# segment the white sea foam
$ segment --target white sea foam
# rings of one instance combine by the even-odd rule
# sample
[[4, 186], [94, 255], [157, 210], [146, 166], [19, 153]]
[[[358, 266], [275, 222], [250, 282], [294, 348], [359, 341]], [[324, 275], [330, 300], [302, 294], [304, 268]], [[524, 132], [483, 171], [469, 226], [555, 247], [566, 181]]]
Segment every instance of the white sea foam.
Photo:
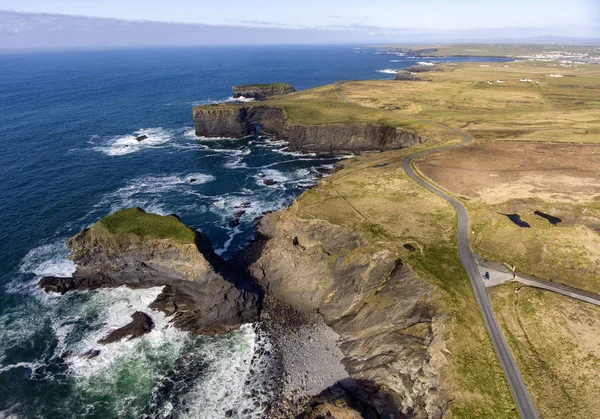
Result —
[[380, 70], [376, 70], [377, 72], [387, 74], [395, 74], [400, 70], [396, 69], [382, 69]]
[[388, 61], [393, 62], [397, 63], [395, 62], [401, 62], [404, 60], [393, 59]]
[[60, 239], [51, 243], [40, 246], [30, 250], [23, 259], [19, 269], [22, 273], [33, 273], [38, 276], [48, 276], [71, 277], [75, 270], [75, 264], [67, 258], [69, 252], [64, 243], [66, 239]]
[[[213, 418], [224, 417], [227, 410], [233, 407], [239, 412], [245, 409], [255, 410], [252, 398], [247, 394], [250, 389], [246, 388], [245, 382], [250, 372], [252, 356], [255, 350], [255, 333], [250, 325], [241, 326], [237, 334], [224, 339], [211, 341], [204, 346], [199, 354], [206, 362], [208, 366], [205, 377], [195, 385], [191, 391], [183, 397], [189, 410], [181, 414], [181, 418]], [[256, 386], [263, 383], [255, 383]]]
[[253, 102], [256, 100], [253, 98], [247, 98], [243, 96], [241, 96], [237, 98], [235, 98], [232, 96], [233, 97], [229, 97], [225, 102]]
[[[141, 129], [131, 134], [122, 135], [108, 139], [103, 145], [94, 147], [94, 150], [102, 152], [110, 156], [121, 156], [137, 152], [145, 149], [158, 147], [170, 141], [173, 137], [173, 132], [159, 127], [153, 128]], [[137, 141], [137, 137], [144, 135], [148, 137], [141, 141]], [[96, 139], [92, 140], [95, 144]]]
[[427, 62], [421, 61], [416, 63], [419, 65], [426, 66], [433, 66], [436, 64], [432, 62]]
[[94, 206], [97, 208], [103, 208], [109, 205], [111, 212], [121, 209], [136, 206], [143, 207], [145, 210], [163, 215], [166, 215], [172, 212], [165, 208], [161, 201], [161, 195], [175, 191], [186, 194], [193, 193], [193, 187], [215, 181], [215, 176], [202, 173], [190, 173], [188, 174], [177, 174], [162, 176], [148, 176], [130, 180], [128, 184], [104, 196], [102, 200]]
[[310, 156], [315, 157], [317, 153], [311, 153], [292, 151], [288, 150], [286, 146], [285, 148], [279, 149], [274, 149], [273, 151], [280, 154], [291, 156], [299, 157], [306, 156]]
[[242, 232], [238, 226], [235, 226], [234, 228], [230, 230], [228, 238], [224, 244], [222, 248], [216, 249], [215, 252], [217, 255], [221, 255], [227, 251], [231, 245], [232, 242], [235, 236], [236, 236]]
[[240, 158], [236, 158], [223, 164], [223, 168], [224, 167], [228, 169], [234, 169], [247, 168], [247, 163], [243, 162], [243, 158], [241, 156]]
[[211, 182], [215, 180], [215, 176], [202, 173], [192, 173], [184, 177], [184, 182], [189, 183], [193, 185], [198, 185], [207, 183]]

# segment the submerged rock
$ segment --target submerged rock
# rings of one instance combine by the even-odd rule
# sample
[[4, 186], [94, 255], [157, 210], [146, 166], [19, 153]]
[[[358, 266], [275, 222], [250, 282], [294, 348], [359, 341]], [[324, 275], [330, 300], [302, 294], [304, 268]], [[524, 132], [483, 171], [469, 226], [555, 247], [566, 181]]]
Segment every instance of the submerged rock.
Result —
[[173, 322], [180, 328], [198, 333], [225, 333], [257, 318], [261, 291], [246, 278], [229, 269], [220, 257], [216, 255], [208, 238], [201, 233], [187, 227], [174, 216], [163, 216], [147, 213], [138, 208], [131, 208], [111, 214], [67, 241], [67, 246], [71, 252], [69, 258], [76, 263], [76, 270], [72, 278], [44, 277], [38, 283], [46, 291], [64, 293], [74, 289], [95, 289], [105, 287], [116, 287], [124, 285], [132, 288], [165, 287], [152, 306], [174, 316]]
[[143, 335], [151, 332], [154, 327], [154, 323], [150, 316], [145, 313], [137, 311], [131, 316], [132, 321], [126, 325], [111, 332], [105, 337], [99, 340], [98, 343], [103, 344], [107, 344], [119, 341], [127, 337], [129, 338], [129, 340], [143, 336]]
[[101, 352], [100, 350], [89, 350], [81, 355], [81, 357], [87, 359], [91, 359], [95, 358], [99, 356]]

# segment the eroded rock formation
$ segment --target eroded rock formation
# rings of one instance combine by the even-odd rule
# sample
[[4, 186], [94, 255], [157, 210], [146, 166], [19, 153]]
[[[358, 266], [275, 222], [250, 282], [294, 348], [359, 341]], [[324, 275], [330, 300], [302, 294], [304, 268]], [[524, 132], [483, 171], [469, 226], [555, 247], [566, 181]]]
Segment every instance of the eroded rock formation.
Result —
[[377, 390], [371, 405], [378, 413], [379, 417], [386, 417], [391, 405], [408, 417], [441, 418], [449, 402], [439, 373], [446, 362], [444, 351], [446, 313], [440, 311], [436, 302], [440, 292], [433, 286], [422, 280], [391, 251], [368, 243], [357, 233], [347, 228], [330, 224], [322, 220], [305, 220], [298, 217], [294, 206], [286, 210], [266, 215], [260, 223], [258, 230], [262, 237], [246, 255], [250, 270], [264, 288], [276, 298], [303, 312], [315, 311], [321, 314], [328, 325], [341, 335], [340, 347], [345, 355], [344, 363], [347, 371], [353, 379], [376, 384], [382, 391]]
[[374, 124], [319, 124], [311, 125], [299, 124], [288, 120], [285, 110], [281, 107], [261, 105], [239, 106], [217, 106], [194, 107], [193, 114], [196, 135], [202, 137], [242, 137], [254, 134], [259, 130], [289, 140], [289, 149], [296, 151], [315, 152], [325, 154], [338, 154], [397, 149], [410, 146], [424, 142], [426, 138], [399, 128]]
[[238, 98], [242, 97], [247, 98], [252, 98], [258, 100], [265, 100], [267, 97], [286, 94], [295, 92], [295, 88], [291, 85], [286, 83], [274, 83], [272, 84], [257, 84], [234, 86], [232, 88], [234, 98]]
[[[76, 263], [77, 268], [72, 278], [43, 277], [39, 282], [40, 287], [48, 291], [63, 293], [73, 289], [93, 289], [126, 285], [133, 288], [164, 287], [162, 292], [152, 306], [174, 316], [174, 323], [182, 329], [202, 333], [220, 334], [225, 333], [257, 318], [261, 293], [251, 285], [247, 279], [228, 269], [223, 260], [215, 254], [208, 238], [203, 234], [188, 228], [172, 216], [165, 217], [154, 214], [148, 214], [137, 207], [114, 213], [68, 240], [66, 244], [71, 252], [70, 259]], [[150, 229], [163, 230], [166, 237], [154, 237], [141, 231], [147, 224]], [[111, 217], [118, 221], [109, 224], [104, 221]], [[167, 237], [174, 231], [183, 237]], [[160, 224], [167, 221], [170, 229], [166, 229]]]

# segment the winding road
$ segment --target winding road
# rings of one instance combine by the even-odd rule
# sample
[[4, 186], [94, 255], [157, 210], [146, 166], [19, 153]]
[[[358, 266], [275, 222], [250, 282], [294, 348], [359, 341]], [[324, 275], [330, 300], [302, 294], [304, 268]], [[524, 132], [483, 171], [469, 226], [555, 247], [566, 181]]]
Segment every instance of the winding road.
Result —
[[[479, 272], [475, 259], [470, 249], [468, 236], [469, 230], [469, 223], [468, 214], [465, 208], [460, 202], [438, 189], [416, 173], [413, 169], [411, 164], [415, 158], [433, 151], [438, 151], [450, 148], [465, 146], [471, 142], [471, 136], [459, 130], [437, 123], [410, 117], [406, 119], [413, 119], [426, 124], [433, 125], [457, 133], [463, 137], [464, 141], [459, 144], [441, 147], [420, 152], [407, 157], [403, 161], [403, 168], [412, 179], [424, 187], [452, 204], [458, 213], [458, 249], [461, 262], [469, 278], [489, 335], [517, 407], [522, 419], [535, 419], [539, 418], [530, 396], [496, 318], [493, 312], [487, 291]], [[341, 100], [357, 106], [363, 106], [348, 100], [341, 91], [341, 85], [345, 82], [340, 82], [335, 85], [336, 93]]]

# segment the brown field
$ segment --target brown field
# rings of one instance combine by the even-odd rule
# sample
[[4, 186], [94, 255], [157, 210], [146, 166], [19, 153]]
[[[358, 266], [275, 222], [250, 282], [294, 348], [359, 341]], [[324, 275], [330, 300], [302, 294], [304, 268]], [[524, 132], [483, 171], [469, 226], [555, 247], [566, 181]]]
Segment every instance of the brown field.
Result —
[[526, 287], [519, 288], [517, 293], [513, 284], [507, 284], [489, 290], [495, 312], [541, 418], [550, 419], [576, 418], [581, 419], [597, 418], [600, 411], [600, 320], [600, 308], [592, 305], [549, 292]]
[[[518, 142], [487, 142], [430, 154], [417, 162], [417, 168], [427, 177], [454, 195], [462, 198], [469, 210], [472, 230], [471, 241], [473, 250], [487, 258], [515, 266], [521, 272], [600, 294], [600, 145], [530, 143]], [[531, 228], [519, 227], [504, 214], [518, 214]], [[562, 219], [556, 226], [536, 215], [536, 210]]]
[[566, 202], [577, 203], [595, 201], [600, 201], [600, 146], [595, 145], [491, 142], [481, 143], [430, 154], [417, 163], [417, 168], [427, 177], [453, 194], [489, 204], [499, 204], [512, 199], [535, 198], [551, 202]]

